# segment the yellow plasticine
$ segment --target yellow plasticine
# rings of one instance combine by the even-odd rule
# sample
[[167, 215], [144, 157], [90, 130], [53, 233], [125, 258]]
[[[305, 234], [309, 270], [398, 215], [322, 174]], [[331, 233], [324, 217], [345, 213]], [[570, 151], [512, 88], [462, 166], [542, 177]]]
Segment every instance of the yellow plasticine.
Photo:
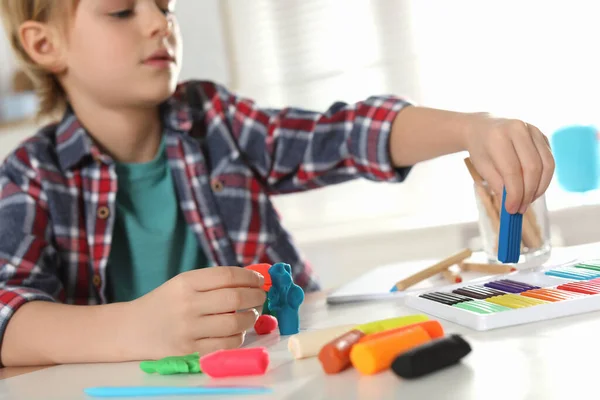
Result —
[[549, 303], [549, 301], [539, 299], [530, 297], [523, 296], [519, 295], [514, 295], [516, 301], [521, 301], [527, 303], [525, 304], [537, 305]]
[[534, 305], [538, 305], [550, 303], [552, 301], [549, 301], [541, 299], [535, 298], [528, 298], [528, 302], [529, 300]]
[[421, 314], [397, 317], [386, 319], [358, 325], [353, 328], [360, 331], [367, 335], [391, 329], [393, 329], [408, 325], [425, 321], [429, 320], [428, 316]]
[[510, 295], [500, 295], [502, 296], [497, 296], [486, 299], [484, 300], [495, 304], [496, 304], [515, 309], [518, 308], [523, 308], [532, 306], [532, 304], [528, 304], [521, 302], [516, 301], [513, 299], [508, 296]]
[[538, 299], [520, 295], [521, 294], [506, 294], [508, 295], [499, 296], [485, 299], [496, 304], [504, 305], [511, 308], [520, 308], [543, 304], [550, 303], [547, 301]]

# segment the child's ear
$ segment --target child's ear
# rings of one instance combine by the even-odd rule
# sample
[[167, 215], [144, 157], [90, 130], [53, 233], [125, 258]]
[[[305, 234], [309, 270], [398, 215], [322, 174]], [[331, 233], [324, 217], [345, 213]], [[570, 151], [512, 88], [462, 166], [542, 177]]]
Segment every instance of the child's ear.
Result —
[[57, 74], [63, 72], [66, 67], [63, 55], [60, 38], [57, 31], [47, 24], [31, 21], [26, 21], [21, 26], [19, 32], [21, 45], [30, 58], [37, 64], [43, 68], [53, 73]]

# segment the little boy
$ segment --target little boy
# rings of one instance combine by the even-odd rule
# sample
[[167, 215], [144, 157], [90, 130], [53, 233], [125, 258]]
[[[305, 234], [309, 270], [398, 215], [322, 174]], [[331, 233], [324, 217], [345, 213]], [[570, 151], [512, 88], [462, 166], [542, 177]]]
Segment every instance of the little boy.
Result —
[[4, 25], [14, 51], [39, 91], [41, 116], [61, 115], [60, 121], [46, 126], [11, 153], [0, 167], [0, 327], [1, 363], [6, 366], [82, 362], [111, 362], [157, 358], [240, 346], [265, 300], [261, 275], [239, 267], [254, 263], [290, 263], [296, 283], [308, 291], [319, 289], [311, 270], [302, 259], [269, 200], [271, 195], [307, 190], [360, 177], [377, 181], [402, 182], [416, 163], [455, 152], [468, 151], [476, 168], [497, 192], [507, 187], [509, 212], [522, 211], [548, 188], [555, 166], [546, 138], [537, 128], [520, 121], [416, 107], [395, 96], [375, 96], [354, 104], [335, 104], [323, 112], [294, 109], [264, 109], [212, 82], [195, 81], [176, 84], [181, 61], [181, 44], [172, 0], [0, 0]]

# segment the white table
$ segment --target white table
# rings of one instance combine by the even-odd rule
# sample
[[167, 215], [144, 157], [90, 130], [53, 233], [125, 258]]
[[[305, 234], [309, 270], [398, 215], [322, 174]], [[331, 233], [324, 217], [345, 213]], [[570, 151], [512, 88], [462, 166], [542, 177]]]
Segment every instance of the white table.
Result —
[[[263, 385], [273, 388], [274, 392], [268, 395], [247, 397], [257, 399], [436, 399], [485, 400], [498, 399], [554, 399], [577, 398], [584, 395], [588, 398], [596, 398], [596, 379], [600, 379], [600, 312], [586, 314], [525, 325], [484, 332], [479, 332], [441, 321], [447, 333], [461, 333], [471, 345], [473, 351], [458, 365], [413, 381], [403, 381], [387, 371], [374, 376], [360, 376], [353, 368], [331, 377], [323, 373], [317, 359], [294, 360], [287, 349], [287, 339], [273, 334], [260, 337], [250, 333], [247, 338], [247, 346], [266, 346], [270, 351], [271, 363], [268, 373], [264, 377], [222, 379], [217, 381], [201, 375], [158, 376], [145, 374], [139, 368], [139, 363], [55, 366], [7, 378], [16, 370], [4, 369], [5, 379], [0, 380], [0, 399], [63, 400], [86, 399], [82, 389], [93, 386], [142, 385], [199, 385], [216, 382], [224, 384]], [[302, 329], [314, 329], [348, 323], [356, 323], [416, 313], [398, 303], [386, 302], [325, 306], [324, 295], [308, 295], [301, 314]], [[590, 257], [600, 257], [600, 243], [566, 249], [570, 253]], [[199, 398], [213, 398], [185, 396], [170, 399]], [[167, 397], [153, 397], [160, 400]]]

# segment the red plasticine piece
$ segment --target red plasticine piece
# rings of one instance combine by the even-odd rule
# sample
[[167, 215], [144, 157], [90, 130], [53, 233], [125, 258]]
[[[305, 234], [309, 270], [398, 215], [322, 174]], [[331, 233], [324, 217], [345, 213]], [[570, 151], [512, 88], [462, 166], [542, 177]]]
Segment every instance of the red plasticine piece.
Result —
[[257, 272], [263, 275], [264, 279], [264, 283], [263, 288], [266, 292], [268, 292], [272, 285], [272, 283], [271, 278], [269, 273], [269, 269], [271, 266], [270, 264], [262, 263], [260, 264], [256, 264], [250, 265], [245, 267], [245, 269], [249, 269]]
[[262, 315], [258, 317], [254, 327], [255, 332], [260, 335], [268, 334], [272, 332], [277, 328], [278, 324], [277, 319], [270, 315]]
[[270, 362], [269, 355], [265, 347], [256, 347], [254, 348], [233, 349], [225, 350], [219, 350], [201, 357], [199, 361], [202, 371], [209, 376], [215, 378], [255, 375], [264, 375]]

